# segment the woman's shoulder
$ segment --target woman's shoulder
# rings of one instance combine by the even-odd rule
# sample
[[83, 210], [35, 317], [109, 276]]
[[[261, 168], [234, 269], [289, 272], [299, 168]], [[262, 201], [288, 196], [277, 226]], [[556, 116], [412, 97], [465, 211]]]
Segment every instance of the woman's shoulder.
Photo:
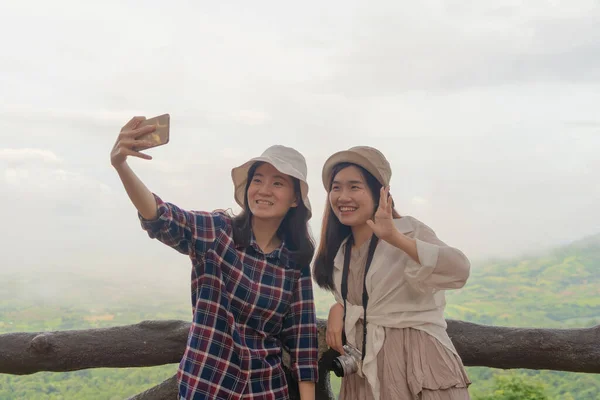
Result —
[[214, 217], [223, 219], [227, 221], [231, 221], [233, 219], [233, 215], [231, 211], [231, 209], [217, 209], [210, 212], [210, 214]]
[[210, 211], [192, 210], [191, 212], [196, 218], [204, 221], [205, 226], [208, 222], [215, 229], [219, 229], [224, 230], [228, 232], [232, 230], [233, 218], [229, 210], [221, 209], [215, 209], [217, 210]]
[[211, 214], [215, 220], [218, 225], [219, 223], [221, 227], [225, 230], [230, 233], [232, 232], [233, 222], [234, 217], [231, 212], [231, 210], [218, 209], [212, 211]]

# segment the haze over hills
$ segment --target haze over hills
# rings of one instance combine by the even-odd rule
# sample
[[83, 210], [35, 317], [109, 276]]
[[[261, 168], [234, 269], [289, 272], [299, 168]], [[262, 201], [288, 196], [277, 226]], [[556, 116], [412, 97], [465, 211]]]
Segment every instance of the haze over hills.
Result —
[[[163, 270], [163, 279], [156, 279], [157, 270], [149, 269], [148, 274], [135, 275], [126, 269], [107, 274], [101, 269], [81, 268], [77, 270], [58, 268], [26, 269], [20, 272], [0, 273], [0, 333], [102, 327], [134, 323], [147, 319], [190, 319], [189, 269], [176, 267]], [[491, 325], [531, 327], [587, 327], [600, 324], [600, 233], [548, 251], [541, 254], [475, 263], [469, 281], [463, 289], [448, 292], [447, 317]], [[173, 374], [175, 365], [144, 369], [113, 370], [109, 369], [82, 371], [64, 374], [42, 373], [24, 377], [0, 375], [0, 399], [100, 399], [99, 393], [111, 393], [114, 399], [126, 397], [153, 385]], [[539, 371], [516, 371], [529, 379], [543, 382], [550, 399], [592, 400], [600, 398], [600, 375]], [[474, 398], [490, 392], [494, 375], [504, 372], [485, 368], [469, 368], [469, 373], [474, 383], [471, 391]], [[328, 293], [317, 289], [315, 295], [319, 317], [325, 318], [333, 297]], [[334, 388], [338, 387], [339, 381], [334, 380]]]
[[462, 290], [448, 293], [448, 315], [454, 318], [488, 324], [501, 325], [548, 327], [588, 326], [600, 323], [600, 234], [579, 239], [570, 244], [556, 248], [541, 255], [511, 259], [490, 261], [474, 268], [467, 284]]

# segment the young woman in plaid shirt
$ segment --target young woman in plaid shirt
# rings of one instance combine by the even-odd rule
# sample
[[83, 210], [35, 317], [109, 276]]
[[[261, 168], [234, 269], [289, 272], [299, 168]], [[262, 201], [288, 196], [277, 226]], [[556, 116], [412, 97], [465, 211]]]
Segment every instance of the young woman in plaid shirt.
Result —
[[308, 232], [307, 223], [311, 216], [304, 156], [293, 149], [281, 146], [272, 146], [261, 155], [232, 170], [236, 201], [244, 210], [239, 216], [233, 217], [223, 212], [187, 211], [164, 201], [148, 189], [125, 162], [128, 156], [150, 159], [148, 155], [135, 151], [145, 145], [137, 138], [155, 129], [151, 126], [137, 128], [145, 118], [135, 117], [123, 127], [111, 154], [111, 163], [118, 173], [130, 199], [137, 209], [142, 226], [152, 237], [190, 257], [192, 265], [191, 277], [193, 318], [185, 352], [178, 368], [179, 397], [188, 400], [241, 399], [268, 400], [289, 399], [288, 385], [282, 365], [282, 347], [286, 348], [291, 356], [291, 373], [298, 382], [301, 400], [314, 400], [317, 377], [317, 332], [310, 266], [314, 251], [314, 244]]

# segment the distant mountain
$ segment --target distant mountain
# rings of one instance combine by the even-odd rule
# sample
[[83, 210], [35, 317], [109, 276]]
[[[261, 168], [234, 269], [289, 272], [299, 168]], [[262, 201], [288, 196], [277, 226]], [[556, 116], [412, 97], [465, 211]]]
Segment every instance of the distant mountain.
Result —
[[[484, 262], [474, 266], [467, 285], [461, 290], [447, 292], [447, 317], [485, 324], [527, 327], [586, 327], [600, 324], [600, 234], [581, 239], [538, 255]], [[83, 268], [76, 271], [40, 270], [27, 269], [19, 273], [3, 274], [0, 270], [0, 332], [75, 329], [130, 324], [145, 319], [190, 319], [188, 271], [166, 270], [164, 279], [157, 279], [156, 274], [138, 275], [123, 271], [121, 276]], [[175, 372], [175, 365], [148, 369], [113, 369], [82, 371], [64, 374], [42, 373], [26, 377], [0, 376], [0, 399], [56, 398], [99, 399], [110, 392], [113, 398], [124, 398], [160, 382]], [[531, 381], [542, 382], [550, 400], [600, 400], [600, 375], [542, 371], [516, 371]], [[474, 383], [470, 390], [473, 399], [490, 394], [494, 376], [505, 372], [486, 368], [468, 368], [469, 376]], [[319, 317], [326, 318], [328, 309], [333, 300], [331, 294], [317, 289], [315, 295]], [[339, 389], [339, 379], [332, 378], [334, 389]]]
[[[467, 285], [459, 291], [449, 291], [447, 295], [447, 317], [492, 325], [528, 327], [563, 328], [589, 327], [600, 324], [600, 234], [580, 239], [564, 246], [558, 247], [540, 255], [487, 262], [473, 268]], [[527, 381], [535, 381], [544, 385], [549, 400], [600, 400], [600, 375], [547, 371], [518, 370], [517, 374], [525, 377]], [[468, 368], [469, 376], [474, 383], [470, 389], [473, 399], [490, 394], [495, 375], [503, 375], [511, 372], [484, 368]]]
[[600, 232], [599, 234], [587, 236], [574, 242], [568, 246], [566, 247], [581, 248], [589, 248], [600, 247]]
[[473, 268], [467, 285], [461, 290], [448, 292], [448, 317], [486, 324], [501, 325], [541, 327], [579, 327], [600, 324], [600, 233], [574, 242], [548, 252], [544, 255], [490, 262]]

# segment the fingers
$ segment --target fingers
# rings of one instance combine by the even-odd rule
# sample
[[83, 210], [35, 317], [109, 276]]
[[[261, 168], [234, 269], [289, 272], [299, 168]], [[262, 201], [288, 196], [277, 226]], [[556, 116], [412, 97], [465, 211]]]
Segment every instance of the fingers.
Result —
[[135, 137], [136, 138], [148, 133], [154, 132], [157, 128], [156, 125], [147, 125], [140, 128], [135, 129], [131, 131], [131, 136]]
[[370, 227], [374, 232], [376, 228], [375, 229], [375, 224], [373, 220], [367, 220], [366, 224]]
[[386, 187], [384, 186], [382, 186], [380, 190], [379, 209], [380, 210], [386, 210], [387, 208], [387, 204]]
[[329, 329], [327, 330], [326, 339], [327, 345], [331, 348], [337, 351], [335, 343], [335, 340], [333, 332], [331, 329]]
[[153, 143], [146, 140], [136, 140], [141, 135], [152, 132], [157, 128], [151, 125], [138, 128], [141, 123], [147, 119], [142, 116], [136, 116], [124, 125], [117, 138], [111, 152], [111, 164], [115, 167], [124, 163], [128, 156], [135, 157], [151, 161], [152, 157], [136, 150], [152, 147]]
[[133, 129], [127, 130], [123, 130], [120, 135], [120, 137], [125, 138], [137, 138], [145, 134], [150, 133], [156, 130], [156, 126], [154, 125], [147, 125], [140, 128]]
[[342, 329], [330, 328], [328, 327], [326, 335], [326, 341], [329, 347], [335, 350], [341, 354], [344, 354], [342, 339]]
[[386, 211], [386, 212], [390, 213], [392, 212], [393, 204], [392, 198], [389, 191], [390, 191], [390, 187], [388, 186], [382, 186], [380, 190], [380, 195], [379, 206], [378, 210]]
[[141, 122], [143, 122], [146, 118], [142, 116], [135, 116], [128, 122], [122, 127], [121, 131], [130, 130], [137, 128]]
[[387, 209], [387, 202], [386, 187], [382, 186], [380, 190], [380, 194], [379, 203], [376, 212], [386, 211]]
[[343, 346], [342, 341], [342, 333], [341, 331], [339, 332], [334, 332], [334, 344], [333, 348], [341, 354], [344, 354]]
[[136, 149], [151, 147], [152, 143], [148, 141], [137, 140], [129, 138], [125, 138], [118, 141], [115, 148], [117, 155], [126, 156], [124, 157], [131, 156], [149, 160], [153, 158], [146, 154], [136, 151]]
[[117, 145], [118, 147], [123, 148], [130, 150], [134, 150], [139, 149], [150, 147], [153, 145], [153, 141], [142, 140], [138, 140], [130, 138], [124, 138], [119, 141]]
[[119, 148], [119, 153], [125, 156], [132, 156], [148, 160], [151, 160], [152, 158], [151, 156], [134, 150], [125, 148], [121, 148], [120, 150]]

